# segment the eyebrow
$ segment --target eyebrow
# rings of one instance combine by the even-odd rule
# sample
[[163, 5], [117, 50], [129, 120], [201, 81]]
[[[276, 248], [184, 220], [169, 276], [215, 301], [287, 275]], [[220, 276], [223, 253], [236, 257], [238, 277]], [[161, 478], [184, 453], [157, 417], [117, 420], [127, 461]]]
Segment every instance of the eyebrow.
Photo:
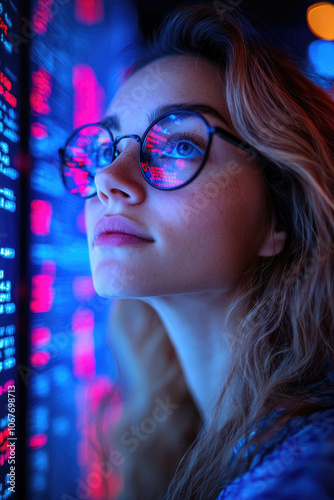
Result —
[[117, 130], [115, 131], [120, 131], [120, 121], [118, 115], [110, 115], [103, 119], [100, 123], [106, 126], [107, 128]]
[[[216, 110], [210, 106], [205, 104], [193, 103], [186, 103], [178, 103], [161, 105], [151, 112], [147, 114], [148, 123], [151, 123], [165, 113], [172, 112], [176, 110], [187, 111], [192, 111], [204, 114], [215, 117], [219, 120], [226, 126], [228, 126], [227, 120]], [[120, 124], [120, 119], [118, 115], [110, 115], [100, 122], [105, 125], [109, 128], [118, 131], [121, 129]]]
[[210, 106], [205, 104], [191, 103], [186, 103], [182, 103], [170, 104], [158, 106], [155, 110], [147, 115], [149, 122], [151, 123], [161, 115], [165, 113], [171, 112], [177, 109], [177, 110], [188, 111], [192, 111], [212, 116], [218, 119], [223, 122], [227, 127], [228, 125], [227, 120], [216, 110]]

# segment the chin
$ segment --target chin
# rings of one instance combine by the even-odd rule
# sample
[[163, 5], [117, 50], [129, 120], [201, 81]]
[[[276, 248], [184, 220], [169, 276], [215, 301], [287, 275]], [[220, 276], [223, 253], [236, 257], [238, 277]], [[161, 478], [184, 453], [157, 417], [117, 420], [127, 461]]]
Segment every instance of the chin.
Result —
[[139, 298], [147, 295], [151, 295], [148, 290], [144, 287], [141, 279], [132, 275], [127, 275], [123, 272], [110, 272], [101, 269], [92, 273], [93, 279], [93, 285], [96, 292], [101, 297], [110, 299], [125, 298]]
[[98, 295], [104, 298], [124, 298], [133, 296], [133, 292], [132, 287], [129, 283], [125, 283], [123, 276], [123, 280], [117, 276], [111, 276], [107, 274], [101, 275], [98, 273], [93, 273], [93, 285], [95, 290]]
[[101, 297], [109, 299], [144, 299], [150, 297], [164, 296], [166, 295], [175, 294], [175, 290], [166, 289], [160, 286], [157, 288], [156, 283], [152, 286], [148, 283], [144, 284], [140, 279], [126, 281], [126, 277], [121, 274], [118, 276], [112, 276], [105, 274], [103, 275], [93, 274], [93, 285], [96, 292]]

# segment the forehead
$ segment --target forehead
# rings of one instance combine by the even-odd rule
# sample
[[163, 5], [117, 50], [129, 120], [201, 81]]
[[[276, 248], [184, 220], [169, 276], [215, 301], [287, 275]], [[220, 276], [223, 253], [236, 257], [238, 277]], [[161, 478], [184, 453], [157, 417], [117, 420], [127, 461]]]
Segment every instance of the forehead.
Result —
[[224, 87], [222, 79], [217, 68], [206, 60], [193, 57], [180, 55], [161, 58], [140, 69], [130, 76], [121, 86], [107, 109], [106, 116], [117, 115], [122, 123], [134, 118], [139, 119], [143, 118], [143, 126], [147, 122], [146, 117], [159, 106], [177, 103], [188, 102], [207, 105], [216, 109], [222, 116], [227, 117], [227, 112], [224, 94]]

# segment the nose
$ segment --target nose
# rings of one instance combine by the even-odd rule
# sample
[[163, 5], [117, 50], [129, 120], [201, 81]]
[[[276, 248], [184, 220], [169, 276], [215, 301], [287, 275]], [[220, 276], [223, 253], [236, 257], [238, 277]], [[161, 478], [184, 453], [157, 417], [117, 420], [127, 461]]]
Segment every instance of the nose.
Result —
[[[141, 173], [139, 163], [139, 151], [133, 143], [129, 149], [128, 140], [122, 153], [116, 153], [115, 153], [114, 160], [106, 167], [101, 170], [96, 174], [94, 179], [97, 191], [97, 196], [102, 203], [107, 204], [111, 201], [121, 200], [131, 204], [137, 204], [142, 202], [145, 198], [145, 181]], [[133, 139], [138, 142], [140, 148], [141, 140], [138, 135], [123, 135], [115, 138], [114, 143], [115, 151], [117, 152], [117, 146], [122, 139]]]

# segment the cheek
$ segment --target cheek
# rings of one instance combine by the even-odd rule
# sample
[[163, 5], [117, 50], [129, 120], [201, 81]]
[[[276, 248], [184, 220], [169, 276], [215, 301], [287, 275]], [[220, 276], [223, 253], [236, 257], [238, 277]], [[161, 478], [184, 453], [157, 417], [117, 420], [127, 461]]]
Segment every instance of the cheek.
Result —
[[182, 236], [183, 244], [195, 259], [204, 257], [214, 262], [220, 259], [233, 268], [247, 266], [257, 255], [263, 235], [264, 227], [262, 221], [264, 206], [264, 194], [262, 184], [255, 176], [249, 176], [242, 180], [235, 178], [225, 185], [217, 186], [203, 182], [198, 183], [198, 189], [194, 192], [189, 191], [178, 206], [177, 212], [179, 219], [177, 235], [175, 233], [175, 238]]

